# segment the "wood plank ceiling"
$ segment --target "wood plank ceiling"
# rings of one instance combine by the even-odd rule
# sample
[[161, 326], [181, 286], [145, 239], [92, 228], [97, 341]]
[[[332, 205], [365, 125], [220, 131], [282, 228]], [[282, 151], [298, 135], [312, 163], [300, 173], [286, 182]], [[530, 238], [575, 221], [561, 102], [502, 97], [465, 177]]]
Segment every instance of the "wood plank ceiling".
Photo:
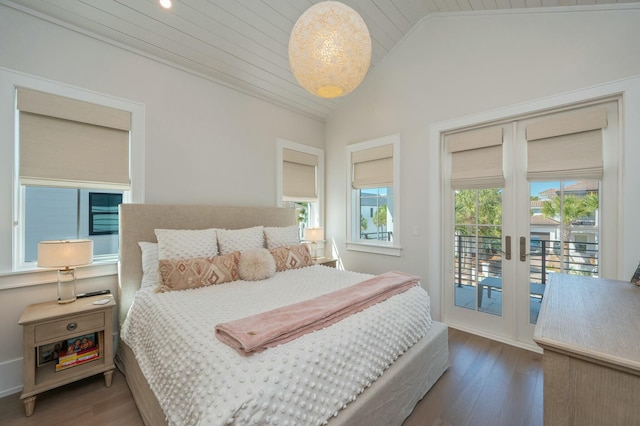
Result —
[[[288, 56], [288, 44], [290, 32], [298, 17], [318, 0], [173, 0], [173, 7], [168, 10], [162, 8], [157, 0], [0, 0], [1, 3], [148, 56], [204, 77], [324, 121], [345, 99], [324, 100], [312, 95], [299, 86], [289, 67]], [[361, 14], [369, 29], [373, 47], [370, 73], [421, 18], [431, 13], [583, 5], [627, 0], [341, 0]]]

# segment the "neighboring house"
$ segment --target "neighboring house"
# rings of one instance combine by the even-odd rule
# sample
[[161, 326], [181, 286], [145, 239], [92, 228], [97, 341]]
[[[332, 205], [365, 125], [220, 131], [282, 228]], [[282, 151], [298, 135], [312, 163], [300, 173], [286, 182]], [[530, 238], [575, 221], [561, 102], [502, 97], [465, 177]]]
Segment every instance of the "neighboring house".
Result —
[[[549, 263], [544, 263], [551, 266], [559, 264], [561, 248], [563, 241], [563, 231], [560, 217], [548, 218], [543, 213], [543, 206], [545, 202], [550, 202], [561, 194], [559, 188], [550, 188], [539, 193], [539, 199], [531, 200], [530, 244], [532, 257], [532, 269], [538, 266], [537, 256], [548, 256]], [[570, 232], [565, 231], [565, 235], [570, 235], [569, 248], [569, 259], [565, 260], [571, 269], [575, 269], [593, 274], [597, 274], [598, 267], [597, 262], [597, 248], [599, 231], [598, 220], [598, 209], [592, 214], [572, 220], [569, 226]], [[563, 192], [565, 196], [574, 196], [581, 199], [589, 195], [598, 195], [599, 189], [596, 181], [579, 181], [565, 186]]]
[[38, 242], [49, 239], [89, 239], [93, 240], [94, 257], [118, 253], [118, 206], [122, 201], [122, 192], [95, 191], [60, 188], [27, 187], [25, 198], [26, 209], [25, 220], [34, 225], [27, 227], [25, 238], [25, 262], [35, 262], [37, 258], [37, 248]]
[[385, 225], [381, 226], [376, 226], [374, 219], [380, 206], [387, 206], [387, 196], [376, 196], [376, 194], [371, 194], [365, 195], [366, 190], [363, 190], [362, 193], [360, 205], [361, 211], [361, 219], [360, 230], [362, 238], [367, 239], [391, 240], [392, 230], [393, 230], [392, 219], [388, 207], [386, 210], [386, 218]]

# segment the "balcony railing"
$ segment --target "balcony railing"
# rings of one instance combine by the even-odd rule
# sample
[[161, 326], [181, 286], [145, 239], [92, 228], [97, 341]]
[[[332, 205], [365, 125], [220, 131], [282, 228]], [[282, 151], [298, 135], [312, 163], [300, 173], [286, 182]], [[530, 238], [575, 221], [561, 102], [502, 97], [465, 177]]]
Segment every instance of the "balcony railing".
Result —
[[[598, 243], [574, 241], [544, 240], [535, 240], [530, 243], [529, 251], [530, 261], [530, 282], [546, 284], [549, 273], [567, 273], [592, 276], [598, 276]], [[469, 236], [457, 235], [455, 242], [455, 281], [458, 286], [463, 285], [475, 284], [480, 277], [502, 277], [502, 239], [497, 237], [476, 236]], [[514, 252], [515, 257], [520, 253]]]

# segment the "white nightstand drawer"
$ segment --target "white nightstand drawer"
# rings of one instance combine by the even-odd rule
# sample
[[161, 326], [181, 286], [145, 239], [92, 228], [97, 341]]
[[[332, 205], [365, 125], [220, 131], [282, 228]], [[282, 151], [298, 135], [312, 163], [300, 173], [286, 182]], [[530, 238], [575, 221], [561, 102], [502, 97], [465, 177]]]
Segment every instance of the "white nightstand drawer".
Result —
[[36, 344], [42, 341], [65, 336], [73, 335], [80, 335], [85, 331], [103, 328], [105, 324], [105, 319], [104, 312], [98, 312], [89, 314], [70, 317], [61, 320], [35, 325], [35, 342]]

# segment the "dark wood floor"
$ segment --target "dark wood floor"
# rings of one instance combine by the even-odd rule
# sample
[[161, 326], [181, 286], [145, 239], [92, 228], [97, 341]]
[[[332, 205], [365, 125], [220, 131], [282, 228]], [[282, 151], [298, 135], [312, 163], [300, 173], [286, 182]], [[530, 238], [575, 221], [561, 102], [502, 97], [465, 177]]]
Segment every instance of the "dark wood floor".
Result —
[[[451, 425], [495, 426], [542, 426], [542, 380], [541, 355], [456, 330], [449, 329], [449, 341], [451, 366], [419, 404], [403, 426]], [[104, 388], [104, 381], [100, 375], [44, 393], [38, 396], [34, 415], [28, 418], [24, 416], [23, 406], [17, 394], [0, 399], [0, 425], [41, 425], [52, 426], [121, 425], [132, 426], [143, 425], [123, 376], [116, 371], [111, 388]]]
[[416, 407], [403, 426], [429, 426], [433, 425], [472, 426], [541, 426], [543, 422], [543, 389], [542, 356], [536, 353], [449, 328], [449, 343], [451, 366]]

